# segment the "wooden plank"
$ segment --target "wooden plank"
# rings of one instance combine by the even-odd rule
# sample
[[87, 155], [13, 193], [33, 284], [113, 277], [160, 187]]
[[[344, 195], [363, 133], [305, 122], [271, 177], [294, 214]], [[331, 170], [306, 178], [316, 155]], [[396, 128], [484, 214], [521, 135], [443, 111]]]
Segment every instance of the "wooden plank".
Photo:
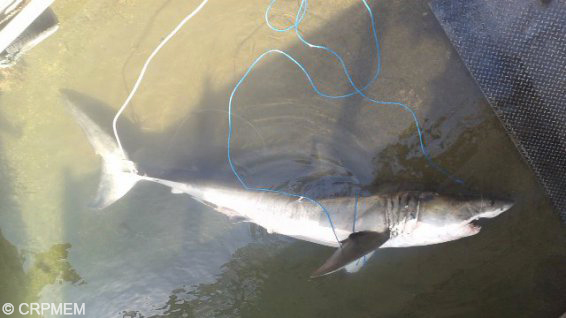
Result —
[[25, 31], [28, 26], [42, 13], [55, 1], [53, 0], [32, 0], [11, 20], [7, 24], [0, 32], [0, 52], [3, 52], [21, 33]]

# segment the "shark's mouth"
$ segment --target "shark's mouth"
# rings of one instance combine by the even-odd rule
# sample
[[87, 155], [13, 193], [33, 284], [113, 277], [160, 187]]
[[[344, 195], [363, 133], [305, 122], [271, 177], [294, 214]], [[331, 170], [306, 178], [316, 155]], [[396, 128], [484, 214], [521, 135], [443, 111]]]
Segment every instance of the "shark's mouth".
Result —
[[472, 220], [472, 221], [465, 225], [465, 226], [470, 234], [468, 235], [474, 235], [480, 232], [481, 228], [482, 227], [478, 224], [477, 220]]

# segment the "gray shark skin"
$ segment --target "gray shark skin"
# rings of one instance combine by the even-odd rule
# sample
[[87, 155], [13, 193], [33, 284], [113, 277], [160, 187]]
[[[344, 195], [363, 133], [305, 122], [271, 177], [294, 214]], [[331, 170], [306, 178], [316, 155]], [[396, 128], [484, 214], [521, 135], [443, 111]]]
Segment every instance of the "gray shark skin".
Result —
[[[109, 135], [68, 99], [63, 96], [68, 109], [81, 127], [96, 153], [102, 157], [102, 174], [96, 198], [90, 206], [96, 209], [103, 209], [121, 198], [139, 181], [149, 181], [171, 188], [171, 192], [186, 194], [228, 217], [255, 223], [272, 232], [327, 246], [337, 247], [336, 252], [317, 270], [313, 273], [312, 277], [326, 275], [345, 267], [354, 272], [359, 259], [372, 254], [375, 249], [429, 245], [451, 241], [477, 234], [481, 228], [471, 222], [481, 218], [493, 218], [506, 211], [513, 205], [512, 201], [482, 197], [464, 197], [444, 195], [432, 192], [410, 191], [399, 191], [359, 197], [337, 197], [317, 200], [330, 211], [336, 211], [332, 216], [333, 227], [320, 207], [303, 198], [291, 197], [275, 193], [228, 187], [210, 182], [184, 182], [138, 172], [138, 165], [128, 159], [128, 155], [120, 150], [113, 137]], [[356, 232], [352, 232], [354, 221]]]

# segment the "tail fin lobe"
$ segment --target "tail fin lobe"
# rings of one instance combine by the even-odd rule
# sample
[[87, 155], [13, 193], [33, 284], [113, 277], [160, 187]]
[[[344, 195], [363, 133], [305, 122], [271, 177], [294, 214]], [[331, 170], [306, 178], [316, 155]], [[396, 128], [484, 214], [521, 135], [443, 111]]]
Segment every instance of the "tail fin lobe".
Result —
[[68, 109], [81, 127], [87, 138], [97, 154], [102, 157], [102, 173], [96, 197], [88, 206], [95, 209], [102, 209], [110, 205], [125, 195], [141, 178], [137, 173], [136, 165], [128, 159], [127, 154], [119, 148], [116, 142], [113, 138], [94, 122], [67, 97], [63, 95]]

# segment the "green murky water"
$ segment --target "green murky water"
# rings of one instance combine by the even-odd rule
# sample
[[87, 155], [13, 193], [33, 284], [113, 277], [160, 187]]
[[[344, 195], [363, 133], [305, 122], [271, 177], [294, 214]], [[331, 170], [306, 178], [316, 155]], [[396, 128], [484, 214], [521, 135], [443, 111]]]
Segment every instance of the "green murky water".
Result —
[[[85, 207], [96, 191], [100, 163], [78, 126], [65, 111], [60, 99], [60, 89], [72, 90], [76, 100], [91, 108], [98, 123], [109, 127], [112, 114], [124, 100], [149, 52], [199, 1], [66, 0], [56, 2], [53, 7], [61, 22], [59, 31], [28, 54], [14, 69], [2, 71], [0, 85], [0, 302], [85, 302], [88, 317], [555, 317], [566, 310], [566, 232], [553, 213], [528, 167], [524, 164], [425, 4], [408, 1], [380, 1], [373, 4], [383, 51], [382, 78], [367, 91], [371, 97], [409, 103], [422, 120], [429, 149], [435, 159], [467, 183], [459, 187], [428, 165], [419, 151], [414, 127], [408, 114], [393, 107], [372, 105], [358, 98], [331, 101], [315, 96], [296, 67], [276, 56], [265, 59], [241, 89], [236, 102], [235, 159], [250, 184], [303, 189], [305, 185], [322, 187], [337, 180], [377, 188], [389, 186], [416, 187], [456, 192], [469, 191], [510, 195], [518, 199], [515, 208], [486, 224], [477, 236], [436, 246], [380, 250], [361, 272], [354, 275], [338, 274], [312, 281], [308, 276], [332, 251], [328, 248], [269, 234], [254, 226], [233, 222], [186, 197], [172, 194], [157, 185], [141, 184], [114, 206], [99, 212]], [[226, 112], [229, 93], [249, 64], [263, 51], [277, 47], [300, 57], [324, 91], [341, 94], [349, 89], [337, 66], [324, 54], [304, 48], [292, 34], [274, 34], [262, 20], [267, 1], [213, 0], [159, 53], [120, 126], [127, 142], [138, 150], [133, 156], [157, 166], [181, 168], [215, 178], [233, 179], [225, 163]], [[375, 66], [367, 15], [358, 0], [336, 0], [311, 3], [302, 31], [313, 42], [335, 47], [344, 57], [357, 82], [369, 77]], [[275, 23], [289, 23], [298, 2], [281, 1], [274, 11]]]

